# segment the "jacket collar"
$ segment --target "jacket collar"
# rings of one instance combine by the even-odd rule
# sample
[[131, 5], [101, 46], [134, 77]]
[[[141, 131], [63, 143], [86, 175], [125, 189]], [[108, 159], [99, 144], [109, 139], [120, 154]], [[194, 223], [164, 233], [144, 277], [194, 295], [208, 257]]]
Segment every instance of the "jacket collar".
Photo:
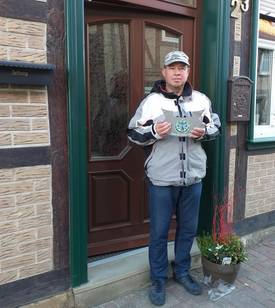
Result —
[[[179, 97], [178, 95], [172, 92], [167, 92], [166, 88], [166, 84], [165, 80], [157, 80], [154, 84], [153, 89], [152, 87], [151, 93], [161, 93], [167, 98], [176, 99]], [[191, 96], [192, 94], [192, 88], [191, 84], [187, 81], [184, 86], [182, 94], [179, 96], [185, 97]]]

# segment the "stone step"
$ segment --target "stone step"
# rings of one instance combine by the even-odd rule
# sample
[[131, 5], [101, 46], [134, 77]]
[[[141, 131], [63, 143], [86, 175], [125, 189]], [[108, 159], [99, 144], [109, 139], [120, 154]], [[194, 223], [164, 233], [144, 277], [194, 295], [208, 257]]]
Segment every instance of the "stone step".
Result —
[[[76, 308], [87, 308], [95, 306], [111, 300], [121, 295], [131, 291], [145, 287], [150, 283], [148, 261], [148, 248], [141, 248], [122, 254], [101, 260], [93, 262], [88, 265], [88, 283], [82, 285], [73, 289], [75, 300]], [[192, 261], [191, 268], [193, 269], [201, 266], [200, 255], [196, 242], [195, 241], [191, 251]], [[170, 261], [174, 259], [174, 243], [169, 241], [168, 248], [168, 257]], [[169, 270], [169, 276], [171, 276], [171, 267]]]

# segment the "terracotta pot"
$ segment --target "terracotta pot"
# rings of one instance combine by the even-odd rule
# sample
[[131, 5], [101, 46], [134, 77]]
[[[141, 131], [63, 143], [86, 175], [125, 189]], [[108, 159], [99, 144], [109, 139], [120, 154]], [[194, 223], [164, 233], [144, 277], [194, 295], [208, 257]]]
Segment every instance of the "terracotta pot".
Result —
[[213, 282], [219, 279], [229, 283], [233, 283], [235, 280], [239, 271], [240, 267], [240, 263], [236, 264], [225, 265], [213, 263], [208, 260], [203, 256], [201, 257], [203, 272], [205, 276], [210, 276], [210, 274], [212, 278], [212, 282]]

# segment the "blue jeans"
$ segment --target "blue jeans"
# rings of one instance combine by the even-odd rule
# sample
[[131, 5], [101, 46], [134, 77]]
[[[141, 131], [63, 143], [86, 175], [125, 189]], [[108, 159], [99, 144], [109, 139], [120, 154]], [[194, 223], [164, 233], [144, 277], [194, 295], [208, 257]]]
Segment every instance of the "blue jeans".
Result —
[[167, 245], [169, 228], [171, 223], [172, 216], [175, 212], [176, 216], [177, 226], [175, 240], [175, 265], [174, 272], [177, 277], [187, 275], [190, 268], [191, 262], [190, 252], [197, 230], [199, 211], [200, 200], [202, 187], [202, 183], [197, 183], [190, 186], [156, 186], [151, 183], [148, 184], [149, 198], [150, 224], [149, 262], [151, 278], [153, 281], [158, 280], [165, 281], [167, 278], [168, 266]]

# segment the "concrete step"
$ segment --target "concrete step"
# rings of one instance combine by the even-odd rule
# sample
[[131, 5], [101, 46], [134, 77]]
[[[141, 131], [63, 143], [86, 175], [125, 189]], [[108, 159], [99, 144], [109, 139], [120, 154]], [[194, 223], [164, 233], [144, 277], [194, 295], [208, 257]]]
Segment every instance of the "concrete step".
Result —
[[[76, 308], [88, 308], [108, 301], [128, 292], [145, 287], [150, 283], [148, 261], [148, 248], [143, 248], [94, 262], [88, 264], [88, 277], [89, 281], [85, 284], [73, 289], [75, 300]], [[200, 253], [195, 241], [191, 251], [192, 261], [191, 268], [197, 268], [201, 266]], [[170, 261], [174, 259], [174, 242], [169, 242], [168, 247], [168, 257]], [[169, 276], [171, 276], [171, 267], [169, 270]]]

